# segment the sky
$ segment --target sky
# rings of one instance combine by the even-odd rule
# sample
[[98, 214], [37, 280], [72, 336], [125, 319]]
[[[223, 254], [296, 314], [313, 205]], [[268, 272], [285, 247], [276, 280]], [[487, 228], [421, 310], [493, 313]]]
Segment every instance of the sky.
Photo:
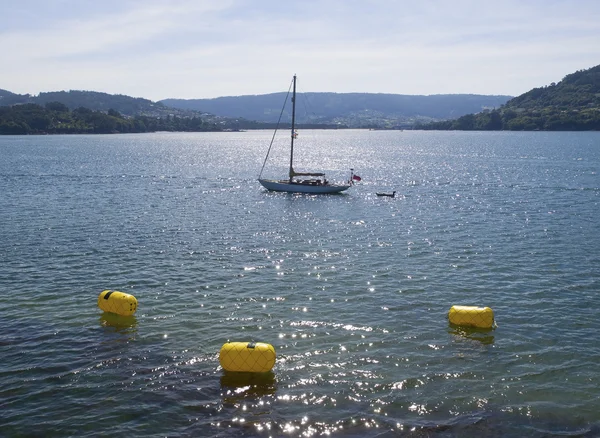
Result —
[[516, 96], [537, 87], [560, 81], [567, 74], [600, 64], [600, 0], [169, 0], [0, 0], [0, 88], [19, 94], [66, 90], [86, 90], [140, 97], [156, 101], [168, 98], [208, 98], [287, 91], [292, 76], [297, 73], [299, 92], [361, 92], [421, 95], [461, 93]]

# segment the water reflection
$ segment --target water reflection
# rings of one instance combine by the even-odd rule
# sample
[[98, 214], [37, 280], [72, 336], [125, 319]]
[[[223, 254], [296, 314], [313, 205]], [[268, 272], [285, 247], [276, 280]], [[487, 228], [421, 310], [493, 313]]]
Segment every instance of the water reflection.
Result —
[[134, 315], [128, 316], [124, 316], [115, 314], [108, 312], [103, 312], [99, 318], [100, 325], [103, 327], [109, 327], [114, 328], [116, 332], [121, 333], [135, 333], [137, 330], [137, 320]]
[[249, 397], [256, 398], [274, 394], [277, 388], [275, 376], [273, 372], [260, 373], [240, 372], [234, 372], [224, 371], [220, 380], [222, 393], [225, 403], [237, 403]]
[[477, 341], [485, 345], [490, 345], [494, 343], [494, 336], [492, 335], [493, 329], [486, 329], [474, 327], [467, 327], [449, 324], [449, 328], [448, 333], [457, 337], [459, 337]]

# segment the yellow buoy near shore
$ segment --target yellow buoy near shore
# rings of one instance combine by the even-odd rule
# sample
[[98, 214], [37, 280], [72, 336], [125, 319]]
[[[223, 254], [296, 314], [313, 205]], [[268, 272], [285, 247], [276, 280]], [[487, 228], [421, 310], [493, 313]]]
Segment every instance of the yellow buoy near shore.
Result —
[[221, 365], [226, 371], [249, 372], [267, 372], [271, 370], [275, 363], [276, 355], [274, 347], [269, 344], [257, 342], [230, 342], [224, 344], [220, 350], [219, 359]]
[[104, 311], [124, 316], [129, 316], [134, 314], [137, 309], [137, 299], [132, 295], [117, 291], [105, 290], [98, 296], [98, 307]]
[[461, 326], [466, 326], [491, 329], [495, 326], [494, 315], [493, 310], [488, 307], [464, 306], [458, 306], [456, 305], [451, 307], [448, 313], [449, 323]]

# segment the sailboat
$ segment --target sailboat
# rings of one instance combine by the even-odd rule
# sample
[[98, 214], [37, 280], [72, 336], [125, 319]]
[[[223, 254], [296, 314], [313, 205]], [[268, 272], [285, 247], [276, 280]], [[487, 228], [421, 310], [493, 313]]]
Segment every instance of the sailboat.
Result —
[[[258, 180], [262, 186], [271, 191], [298, 193], [327, 194], [343, 192], [352, 186], [354, 180], [360, 180], [360, 177], [354, 175], [352, 168], [349, 181], [344, 183], [330, 183], [322, 172], [296, 172], [293, 167], [294, 141], [297, 137], [297, 133], [295, 129], [296, 80], [296, 74], [293, 78], [291, 134], [289, 172], [289, 178], [280, 180], [263, 179], [262, 175], [269, 153], [268, 151], [262, 167]], [[272, 139], [269, 152], [274, 141]], [[289, 95], [289, 91], [286, 97], [286, 102]]]

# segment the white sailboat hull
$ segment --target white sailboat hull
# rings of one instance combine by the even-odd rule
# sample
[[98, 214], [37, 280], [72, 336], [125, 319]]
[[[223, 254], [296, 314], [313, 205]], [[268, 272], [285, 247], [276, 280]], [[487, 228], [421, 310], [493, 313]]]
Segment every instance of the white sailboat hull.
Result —
[[344, 191], [351, 187], [351, 184], [329, 184], [323, 185], [311, 184], [307, 184], [296, 182], [291, 183], [285, 180], [278, 180], [261, 179], [257, 180], [267, 189], [273, 191], [295, 193], [309, 193], [318, 194], [339, 193]]

